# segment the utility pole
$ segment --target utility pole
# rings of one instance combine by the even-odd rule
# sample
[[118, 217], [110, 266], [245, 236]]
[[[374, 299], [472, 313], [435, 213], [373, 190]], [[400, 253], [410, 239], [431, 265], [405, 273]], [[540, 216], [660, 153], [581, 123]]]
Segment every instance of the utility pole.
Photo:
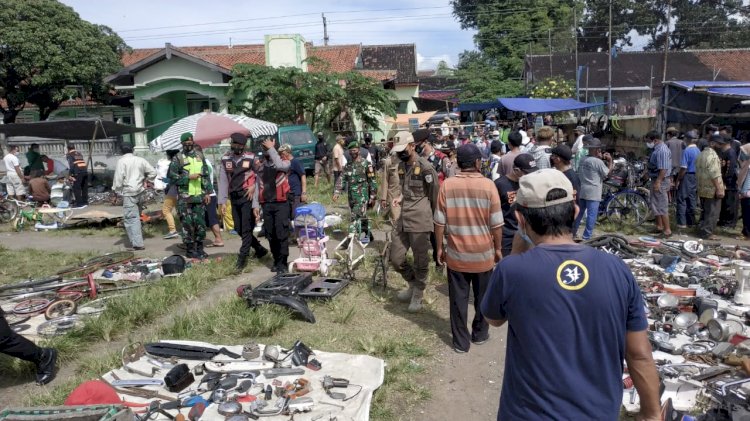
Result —
[[[575, 53], [574, 52], [575, 58], [575, 66], [574, 73], [576, 77], [576, 101], [578, 101], [580, 97], [579, 93], [580, 83], [579, 71], [578, 52], [577, 27], [577, 11], [574, 5], [573, 12], [573, 22]], [[580, 110], [577, 110], [577, 115], [580, 116]]]
[[667, 23], [667, 27], [664, 48], [663, 71], [663, 82], [666, 81], [667, 77], [668, 55], [669, 45], [670, 30], [671, 24], [671, 12], [672, 0], [668, 0], [668, 6], [666, 18]]
[[551, 28], [549, 28], [548, 30], [548, 34], [549, 54], [549, 63], [550, 77], [553, 77], [552, 55], [551, 33]]
[[324, 45], [327, 46], [328, 46], [329, 38], [327, 30], [327, 21], [325, 16], [324, 13], [321, 13], [323, 22], [324, 36]]
[[612, 100], [612, 0], [609, 0], [609, 20], [608, 41], [609, 45], [608, 64], [608, 97], [607, 114], [608, 118], [611, 114]]

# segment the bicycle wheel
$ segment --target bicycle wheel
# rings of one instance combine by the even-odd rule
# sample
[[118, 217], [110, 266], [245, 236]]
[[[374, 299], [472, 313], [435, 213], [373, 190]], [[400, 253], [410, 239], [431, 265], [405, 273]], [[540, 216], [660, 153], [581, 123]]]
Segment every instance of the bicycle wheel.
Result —
[[45, 310], [50, 304], [50, 300], [44, 299], [30, 299], [21, 302], [16, 305], [13, 309], [13, 313], [20, 315], [29, 315], [39, 313]]
[[83, 326], [83, 322], [77, 315], [73, 315], [45, 321], [37, 327], [37, 332], [40, 336], [49, 337], [55, 336], [63, 334], [72, 329]]
[[647, 202], [644, 197], [637, 193], [629, 191], [623, 191], [614, 195], [607, 203], [605, 212], [608, 219], [614, 223], [619, 224], [633, 226], [637, 226], [645, 222], [647, 216], [649, 211], [649, 207]]
[[18, 207], [15, 202], [8, 200], [0, 201], [0, 223], [8, 223], [16, 217], [18, 213]]
[[108, 266], [126, 261], [134, 258], [134, 252], [119, 252], [111, 253], [96, 257], [85, 261], [79, 265], [62, 269], [56, 274], [63, 276], [81, 276], [89, 274], [97, 270]]
[[68, 299], [59, 299], [50, 304], [45, 311], [45, 318], [49, 320], [72, 315], [76, 312], [77, 306], [76, 302], [72, 300]]
[[379, 284], [382, 285], [382, 289], [385, 290], [387, 287], [387, 262], [381, 257], [376, 263], [372, 276], [371, 281], [371, 286], [374, 290]]

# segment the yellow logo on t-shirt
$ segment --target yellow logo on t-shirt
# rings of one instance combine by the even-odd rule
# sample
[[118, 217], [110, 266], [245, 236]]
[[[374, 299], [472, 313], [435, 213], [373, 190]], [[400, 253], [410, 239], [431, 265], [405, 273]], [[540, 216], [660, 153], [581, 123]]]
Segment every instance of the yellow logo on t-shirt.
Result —
[[587, 268], [580, 262], [572, 260], [566, 260], [557, 269], [556, 277], [559, 285], [565, 290], [574, 291], [582, 289], [587, 283], [589, 279], [589, 274]]

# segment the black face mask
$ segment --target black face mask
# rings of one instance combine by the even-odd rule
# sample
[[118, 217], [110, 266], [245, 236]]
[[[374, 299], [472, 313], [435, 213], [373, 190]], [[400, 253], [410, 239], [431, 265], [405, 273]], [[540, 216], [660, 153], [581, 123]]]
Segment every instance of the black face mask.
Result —
[[424, 145], [422, 144], [420, 144], [415, 146], [415, 150], [417, 154], [421, 155], [424, 150]]
[[321, 136], [318, 136], [317, 138], [319, 142], [321, 142], [325, 139]]
[[408, 162], [410, 158], [411, 154], [407, 151], [399, 151], [401, 152], [397, 152], [397, 154], [398, 158], [404, 162]]
[[238, 145], [233, 145], [231, 148], [232, 152], [236, 155], [241, 155], [244, 151], [244, 146]]
[[191, 152], [193, 150], [194, 146], [195, 145], [190, 145], [184, 144], [183, 147], [185, 152]]

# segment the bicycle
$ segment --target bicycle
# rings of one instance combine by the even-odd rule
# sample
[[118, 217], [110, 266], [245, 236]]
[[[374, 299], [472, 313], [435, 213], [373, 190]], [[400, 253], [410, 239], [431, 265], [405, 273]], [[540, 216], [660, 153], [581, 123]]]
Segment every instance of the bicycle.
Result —
[[619, 168], [604, 184], [603, 197], [599, 208], [598, 217], [606, 219], [618, 225], [627, 224], [636, 226], [645, 222], [650, 212], [648, 202], [648, 190], [643, 187], [639, 175], [642, 170], [642, 162], [628, 162], [624, 158], [620, 158], [615, 161]]
[[36, 204], [33, 202], [23, 202], [12, 199], [18, 207], [18, 211], [15, 217], [11, 221], [12, 227], [17, 231], [21, 231], [25, 228], [27, 223], [34, 225], [43, 222], [43, 214], [36, 208]]
[[[390, 264], [390, 249], [392, 242], [391, 233], [392, 235], [392, 230], [385, 230], [385, 240], [381, 250], [377, 253], [377, 258], [371, 279], [371, 288], [375, 289], [378, 284], [382, 284], [382, 289], [387, 290], [387, 275]], [[388, 217], [388, 222], [393, 226], [394, 221]]]
[[[364, 243], [361, 241], [362, 235], [362, 219], [369, 219], [366, 212], [366, 202], [363, 214], [363, 218], [357, 218], [350, 223], [348, 229], [348, 234], [336, 247], [336, 253], [337, 257], [345, 262], [345, 268], [347, 277], [351, 280], [355, 280], [355, 267], [365, 258], [365, 249], [370, 241]], [[341, 250], [346, 250], [346, 254], [342, 256], [339, 252]], [[372, 233], [367, 234], [371, 237], [367, 240], [371, 240]]]
[[7, 193], [3, 193], [2, 198], [0, 198], [0, 223], [6, 223], [10, 222], [17, 216], [18, 212], [18, 200], [10, 198]]

